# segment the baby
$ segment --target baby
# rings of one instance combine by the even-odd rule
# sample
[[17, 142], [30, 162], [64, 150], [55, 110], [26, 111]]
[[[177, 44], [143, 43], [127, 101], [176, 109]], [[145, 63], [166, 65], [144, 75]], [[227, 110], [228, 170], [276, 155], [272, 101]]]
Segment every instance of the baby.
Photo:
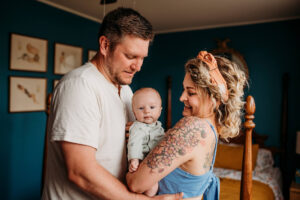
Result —
[[[129, 130], [128, 152], [129, 168], [129, 172], [133, 172], [137, 170], [141, 159], [142, 161], [145, 157], [157, 144], [164, 136], [164, 130], [161, 125], [161, 122], [157, 121], [161, 113], [162, 108], [161, 104], [162, 104], [160, 95], [155, 89], [149, 88], [141, 88], [134, 93], [132, 100], [132, 106], [133, 110], [136, 120], [132, 125]], [[153, 196], [156, 194], [158, 187], [158, 183], [151, 188], [144, 193], [149, 196]]]

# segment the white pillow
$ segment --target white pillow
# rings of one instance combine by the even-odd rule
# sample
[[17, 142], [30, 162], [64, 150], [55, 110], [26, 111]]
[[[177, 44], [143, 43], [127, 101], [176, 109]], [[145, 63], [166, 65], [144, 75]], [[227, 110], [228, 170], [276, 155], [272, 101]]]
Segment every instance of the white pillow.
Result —
[[261, 171], [266, 169], [270, 167], [273, 167], [274, 161], [271, 151], [266, 149], [260, 148], [259, 147], [257, 158], [256, 165], [254, 170], [257, 171]]

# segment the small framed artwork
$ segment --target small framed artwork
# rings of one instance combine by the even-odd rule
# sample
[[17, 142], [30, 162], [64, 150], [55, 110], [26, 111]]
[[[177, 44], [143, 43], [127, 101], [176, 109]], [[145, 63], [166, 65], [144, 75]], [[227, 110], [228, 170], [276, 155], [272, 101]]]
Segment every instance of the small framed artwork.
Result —
[[10, 69], [13, 70], [36, 71], [34, 72], [46, 72], [47, 70], [47, 57], [48, 41], [44, 39], [36, 38], [18, 34], [13, 33], [11, 34], [10, 49]]
[[88, 50], [88, 60], [90, 60], [96, 55], [97, 51], [92, 50]]
[[26, 112], [41, 111], [45, 111], [46, 107], [46, 96], [47, 80], [46, 78], [24, 77], [11, 76], [10, 79], [10, 84], [9, 107], [9, 112]]
[[55, 74], [59, 74], [61, 75], [65, 74], [70, 71], [82, 65], [82, 55], [83, 49], [80, 47], [69, 45], [57, 43], [55, 45], [54, 72]]
[[53, 89], [55, 89], [55, 88], [59, 82], [59, 80], [54, 80], [53, 83]]

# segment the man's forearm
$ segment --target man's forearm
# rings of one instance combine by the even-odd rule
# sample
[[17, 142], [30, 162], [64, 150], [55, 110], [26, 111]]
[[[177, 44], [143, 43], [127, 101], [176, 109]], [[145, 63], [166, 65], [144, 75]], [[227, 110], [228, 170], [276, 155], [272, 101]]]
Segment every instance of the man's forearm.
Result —
[[139, 194], [131, 193], [123, 183], [122, 183], [108, 171], [99, 164], [95, 158], [96, 149], [88, 146], [72, 143], [66, 142], [62, 142], [61, 145], [65, 160], [67, 168], [69, 180], [74, 183], [84, 191], [97, 197], [101, 199], [116, 199], [120, 200], [137, 199], [150, 199], [147, 197]]
[[120, 200], [125, 199], [123, 200], [134, 199], [150, 199], [150, 198], [140, 194], [133, 193], [128, 190], [126, 186], [113, 176], [106, 170], [102, 167], [98, 165], [95, 169], [91, 169], [86, 173], [77, 173], [69, 172], [69, 179], [77, 185], [86, 192], [95, 196], [101, 199], [116, 199]]

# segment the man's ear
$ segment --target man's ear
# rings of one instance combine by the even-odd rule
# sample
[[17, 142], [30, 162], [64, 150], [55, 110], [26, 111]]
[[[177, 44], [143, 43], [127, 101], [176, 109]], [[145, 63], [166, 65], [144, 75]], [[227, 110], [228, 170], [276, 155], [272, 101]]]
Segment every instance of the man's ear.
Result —
[[99, 39], [99, 41], [100, 51], [103, 56], [106, 56], [108, 54], [109, 48], [109, 41], [107, 37], [105, 36], [101, 36]]

